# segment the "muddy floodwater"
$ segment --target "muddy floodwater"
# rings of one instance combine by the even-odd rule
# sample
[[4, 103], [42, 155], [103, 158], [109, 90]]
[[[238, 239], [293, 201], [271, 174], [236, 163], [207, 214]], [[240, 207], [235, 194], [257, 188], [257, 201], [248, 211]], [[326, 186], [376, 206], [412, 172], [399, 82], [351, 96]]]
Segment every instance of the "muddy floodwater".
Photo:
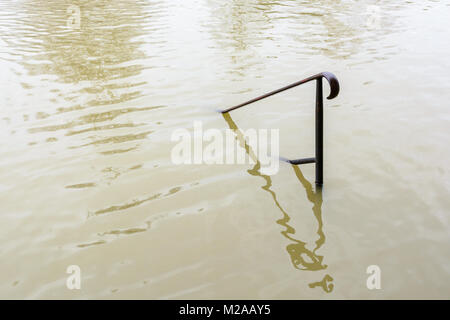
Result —
[[[448, 37], [450, 5], [447, 1], [294, 1], [220, 0], [153, 1], [135, 0], [59, 1], [0, 1], [0, 298], [61, 299], [97, 298], [208, 299], [305, 299], [450, 298], [450, 102], [450, 44]], [[176, 165], [171, 159], [172, 133], [180, 127], [192, 131], [196, 120], [206, 129], [232, 130], [239, 145], [249, 155], [255, 147], [243, 140], [245, 129], [279, 129], [279, 151], [284, 158], [314, 157], [314, 83], [309, 83], [224, 115], [215, 111], [323, 71], [333, 72], [342, 84], [338, 98], [324, 101], [324, 189], [316, 189], [314, 163], [295, 166], [282, 162], [276, 175], [265, 175], [258, 163]], [[66, 269], [73, 264], [81, 269], [81, 289], [68, 290]], [[378, 266], [381, 288], [368, 290], [368, 266]], [[324, 95], [329, 93], [328, 83], [324, 82]]]

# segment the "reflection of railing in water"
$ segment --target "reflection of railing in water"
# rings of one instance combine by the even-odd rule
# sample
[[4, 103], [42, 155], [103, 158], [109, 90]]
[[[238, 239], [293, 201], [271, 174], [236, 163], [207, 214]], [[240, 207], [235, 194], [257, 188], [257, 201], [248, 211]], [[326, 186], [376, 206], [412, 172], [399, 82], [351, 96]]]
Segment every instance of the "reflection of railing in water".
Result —
[[[268, 192], [283, 215], [283, 217], [275, 222], [286, 228], [280, 233], [293, 243], [287, 245], [286, 249], [291, 259], [292, 264], [296, 269], [303, 270], [316, 271], [326, 269], [328, 265], [322, 264], [323, 256], [316, 254], [317, 250], [325, 243], [325, 235], [323, 232], [323, 225], [321, 208], [322, 204], [322, 189], [318, 188], [314, 193], [311, 183], [307, 181], [298, 167], [293, 165], [293, 168], [296, 176], [305, 189], [308, 200], [313, 204], [313, 212], [318, 223], [318, 228], [317, 233], [319, 237], [316, 243], [315, 247], [312, 251], [305, 247], [307, 243], [294, 238], [295, 233], [295, 229], [288, 224], [290, 217], [280, 204], [274, 191], [271, 190], [272, 182], [271, 177], [263, 174], [259, 171], [261, 164], [257, 158], [251, 147], [246, 141], [242, 133], [231, 118], [229, 114], [222, 114], [225, 120], [236, 135], [241, 147], [243, 147], [248, 155], [255, 163], [254, 167], [248, 171], [251, 175], [263, 178], [267, 183], [261, 188]], [[333, 278], [327, 273], [321, 281], [311, 283], [308, 285], [312, 288], [319, 286], [326, 292], [332, 292], [334, 285], [332, 284]], [[310, 262], [305, 260], [306, 256]]]
[[334, 99], [339, 93], [340, 88], [339, 83], [335, 75], [329, 72], [323, 72], [318, 74], [265, 94], [235, 106], [221, 111], [224, 114], [247, 105], [292, 88], [316, 79], [316, 97], [315, 120], [315, 158], [305, 158], [292, 160], [284, 159], [288, 162], [294, 165], [312, 163], [316, 163], [316, 184], [321, 185], [323, 184], [323, 93], [322, 78], [325, 78], [329, 82], [330, 88], [330, 93], [327, 99]]

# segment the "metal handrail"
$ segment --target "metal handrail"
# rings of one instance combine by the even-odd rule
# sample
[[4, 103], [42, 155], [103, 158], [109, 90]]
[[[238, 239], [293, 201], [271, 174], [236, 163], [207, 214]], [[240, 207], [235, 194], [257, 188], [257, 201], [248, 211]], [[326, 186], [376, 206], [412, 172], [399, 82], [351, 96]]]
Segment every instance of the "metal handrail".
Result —
[[316, 163], [316, 185], [323, 185], [323, 93], [322, 78], [325, 78], [328, 82], [330, 86], [330, 93], [327, 98], [329, 100], [333, 99], [339, 94], [340, 86], [338, 81], [335, 75], [329, 72], [323, 72], [310, 77], [309, 77], [276, 90], [270, 92], [245, 102], [221, 111], [221, 113], [227, 113], [231, 111], [242, 107], [276, 94], [281, 92], [303, 84], [316, 79], [316, 92], [315, 125], [315, 158], [305, 158], [293, 160], [283, 159], [288, 162], [295, 165], [310, 163]]

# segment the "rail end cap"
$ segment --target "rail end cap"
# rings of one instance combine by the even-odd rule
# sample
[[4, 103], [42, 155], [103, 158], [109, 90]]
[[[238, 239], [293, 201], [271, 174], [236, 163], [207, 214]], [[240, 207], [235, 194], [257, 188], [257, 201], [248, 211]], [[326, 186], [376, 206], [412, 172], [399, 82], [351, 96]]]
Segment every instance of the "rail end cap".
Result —
[[339, 95], [340, 87], [339, 82], [337, 78], [333, 73], [329, 72], [322, 72], [321, 74], [328, 82], [330, 86], [330, 92], [328, 97], [326, 98], [329, 100], [333, 99], [334, 98]]

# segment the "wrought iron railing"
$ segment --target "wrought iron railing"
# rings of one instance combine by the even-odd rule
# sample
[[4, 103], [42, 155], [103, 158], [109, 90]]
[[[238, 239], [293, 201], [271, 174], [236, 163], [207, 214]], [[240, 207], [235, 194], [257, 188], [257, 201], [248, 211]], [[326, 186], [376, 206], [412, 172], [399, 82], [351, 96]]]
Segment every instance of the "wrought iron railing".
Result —
[[322, 78], [325, 78], [328, 82], [330, 86], [330, 93], [327, 98], [328, 100], [335, 98], [339, 93], [340, 88], [339, 83], [335, 75], [329, 72], [323, 72], [307, 78], [270, 92], [245, 102], [221, 111], [221, 113], [227, 113], [231, 111], [242, 107], [276, 94], [316, 79], [316, 92], [315, 125], [315, 157], [310, 158], [294, 159], [296, 160], [283, 159], [290, 163], [295, 165], [311, 163], [316, 163], [316, 185], [323, 185], [323, 91]]

